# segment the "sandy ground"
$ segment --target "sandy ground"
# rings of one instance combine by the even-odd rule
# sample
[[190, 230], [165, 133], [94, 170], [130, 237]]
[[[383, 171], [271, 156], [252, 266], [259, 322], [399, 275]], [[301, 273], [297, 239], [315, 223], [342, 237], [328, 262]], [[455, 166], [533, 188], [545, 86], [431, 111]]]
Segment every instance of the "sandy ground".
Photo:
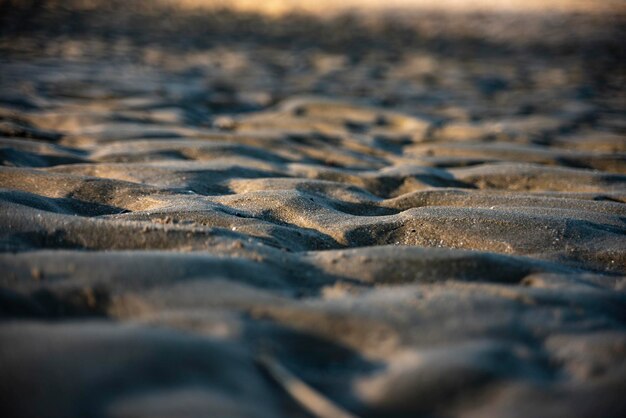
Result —
[[626, 133], [623, 47], [619, 47], [624, 25], [618, 16], [550, 15], [429, 15], [363, 22], [344, 16], [325, 22], [297, 14], [278, 19], [225, 12], [134, 9], [132, 14], [115, 3], [107, 9], [24, 6], [0, 2], [0, 402], [1, 415], [9, 417], [591, 417], [621, 417], [626, 413]]

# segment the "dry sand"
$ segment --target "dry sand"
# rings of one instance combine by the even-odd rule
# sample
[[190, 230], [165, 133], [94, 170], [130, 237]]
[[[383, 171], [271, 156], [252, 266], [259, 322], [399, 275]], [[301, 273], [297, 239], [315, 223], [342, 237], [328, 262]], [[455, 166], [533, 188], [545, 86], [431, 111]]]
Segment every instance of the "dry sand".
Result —
[[323, 22], [301, 15], [278, 19], [228, 13], [154, 11], [127, 15], [118, 3], [107, 9], [27, 8], [4, 2], [1, 9], [0, 88], [0, 415], [8, 417], [333, 417], [618, 417], [626, 414], [626, 133], [623, 56], [618, 39], [624, 24], [614, 16], [444, 16], [416, 17], [413, 27], [365, 26], [349, 17]]

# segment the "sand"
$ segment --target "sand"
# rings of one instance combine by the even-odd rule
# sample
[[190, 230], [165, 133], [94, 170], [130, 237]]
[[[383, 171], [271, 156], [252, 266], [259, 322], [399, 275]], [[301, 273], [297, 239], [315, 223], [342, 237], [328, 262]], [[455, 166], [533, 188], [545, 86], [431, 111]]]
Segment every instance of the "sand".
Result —
[[[296, 15], [274, 20], [252, 15], [178, 11], [163, 22], [154, 10], [129, 15], [121, 8], [68, 10], [51, 5], [46, 10], [4, 5], [0, 68], [0, 415], [10, 417], [582, 417], [622, 417], [626, 412], [626, 138], [622, 53], [616, 45], [616, 16], [558, 15], [557, 26], [536, 16], [513, 19], [517, 25], [497, 36], [507, 16], [434, 15], [450, 32], [429, 31], [429, 21], [416, 17], [416, 32], [364, 26], [348, 17], [322, 22]], [[483, 40], [470, 39], [458, 23], [482, 29]], [[536, 26], [529, 38], [520, 28]]]

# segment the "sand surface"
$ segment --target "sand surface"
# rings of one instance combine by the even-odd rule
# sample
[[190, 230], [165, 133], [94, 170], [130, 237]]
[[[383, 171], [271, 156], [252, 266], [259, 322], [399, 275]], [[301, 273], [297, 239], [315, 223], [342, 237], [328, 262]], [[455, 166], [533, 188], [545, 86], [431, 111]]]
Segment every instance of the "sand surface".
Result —
[[276, 20], [228, 13], [105, 10], [23, 9], [4, 2], [1, 9], [0, 62], [0, 415], [8, 417], [433, 417], [620, 417], [626, 413], [626, 135], [623, 51], [617, 40], [624, 27], [616, 16], [459, 16], [415, 17], [414, 32], [391, 26], [365, 26], [345, 16], [326, 23], [298, 15]]

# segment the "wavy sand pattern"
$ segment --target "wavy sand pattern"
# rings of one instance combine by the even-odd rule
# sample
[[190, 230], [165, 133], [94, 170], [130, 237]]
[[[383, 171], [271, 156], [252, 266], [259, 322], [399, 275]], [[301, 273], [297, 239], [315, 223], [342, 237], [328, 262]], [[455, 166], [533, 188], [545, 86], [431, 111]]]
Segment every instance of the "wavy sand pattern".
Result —
[[[373, 44], [366, 54], [347, 47], [361, 38], [330, 40], [326, 47], [290, 49], [263, 24], [258, 32], [279, 46], [225, 36], [225, 45], [146, 45], [129, 34], [114, 43], [100, 33], [88, 38], [80, 27], [68, 38], [51, 31], [50, 42], [38, 43], [18, 29], [7, 29], [2, 43], [0, 111], [0, 410], [13, 417], [276, 417], [345, 416], [380, 417], [619, 417], [625, 412], [626, 370], [626, 152], [623, 75], [615, 61], [588, 58], [605, 54], [606, 27], [597, 27], [598, 39], [580, 49], [517, 45], [513, 51], [425, 34], [415, 46], [394, 54]], [[289, 23], [273, 21], [306, 38]], [[472, 45], [472, 56], [455, 47]]]

